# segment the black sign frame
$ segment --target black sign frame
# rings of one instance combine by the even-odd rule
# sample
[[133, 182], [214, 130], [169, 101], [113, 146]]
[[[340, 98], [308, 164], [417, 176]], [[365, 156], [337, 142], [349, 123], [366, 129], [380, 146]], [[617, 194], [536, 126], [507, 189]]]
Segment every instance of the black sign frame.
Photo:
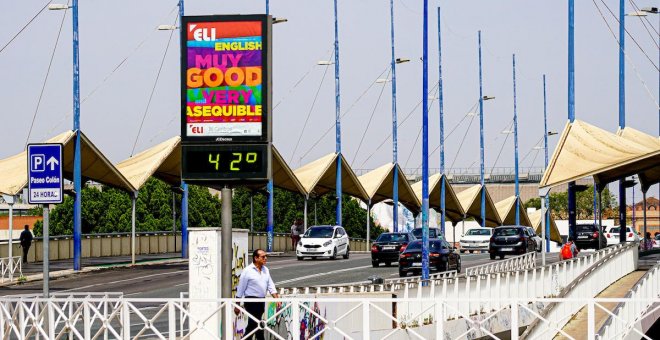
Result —
[[[183, 179], [187, 182], [199, 184], [214, 184], [220, 182], [229, 182], [233, 184], [260, 182], [266, 183], [272, 176], [272, 148], [270, 144], [255, 143], [253, 144], [183, 144], [181, 161], [182, 175]], [[263, 156], [260, 162], [260, 171], [244, 172], [239, 171], [235, 172], [203, 171], [198, 170], [205, 165], [191, 162], [195, 159], [191, 155], [192, 152], [201, 152], [212, 153], [235, 152], [239, 153], [243, 152], [256, 151], [260, 152]]]

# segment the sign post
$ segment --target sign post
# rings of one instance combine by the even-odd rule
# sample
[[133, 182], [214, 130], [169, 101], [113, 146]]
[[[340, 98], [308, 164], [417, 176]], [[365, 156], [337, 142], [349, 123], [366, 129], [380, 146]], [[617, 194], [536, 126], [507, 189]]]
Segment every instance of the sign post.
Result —
[[31, 204], [43, 204], [43, 289], [44, 297], [48, 299], [49, 291], [49, 204], [57, 204], [62, 203], [63, 194], [62, 157], [62, 144], [28, 144], [28, 202]]

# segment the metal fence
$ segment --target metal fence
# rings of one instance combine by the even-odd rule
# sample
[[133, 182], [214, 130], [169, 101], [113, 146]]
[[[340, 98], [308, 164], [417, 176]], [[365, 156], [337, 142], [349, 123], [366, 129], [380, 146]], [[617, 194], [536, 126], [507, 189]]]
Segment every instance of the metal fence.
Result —
[[510, 271], [518, 271], [530, 269], [536, 266], [536, 251], [518, 256], [482, 265], [466, 268], [465, 272], [467, 276], [487, 274]]
[[8, 257], [0, 258], [0, 267], [1, 275], [0, 282], [4, 282], [6, 279], [13, 280], [17, 271], [19, 275], [19, 277], [22, 276], [22, 260], [21, 256], [15, 256], [13, 257]]
[[[478, 303], [476, 300], [457, 299], [429, 301], [428, 308], [416, 314], [406, 315], [405, 306], [421, 302], [416, 298], [348, 297], [334, 298], [305, 297], [273, 299], [246, 299], [242, 301], [263, 302], [269, 306], [261, 325], [268, 339], [376, 339], [461, 339], [478, 337], [519, 339], [521, 329], [540, 316], [538, 306], [569, 303], [588, 307], [586, 316], [589, 327], [582, 338], [596, 339], [595, 325], [597, 316], [595, 310], [606, 303], [637, 304], [660, 303], [658, 297], [603, 299], [550, 298], [540, 299], [488, 299], [487, 302], [501, 307], [476, 314], [466, 314], [454, 309], [457, 303]], [[84, 299], [12, 299], [0, 299], [0, 331], [3, 339], [103, 339], [221, 339], [223, 334], [228, 339], [246, 339], [251, 336], [240, 322], [248, 317], [238, 299], [205, 300], [165, 299], [88, 298]], [[645, 333], [637, 324], [649, 313], [616, 314], [616, 322], [622, 328], [612, 337], [620, 339], [630, 332]], [[214, 308], [208, 313], [194, 313], [189, 306], [196, 303], [212, 304]], [[549, 334], [561, 333], [561, 328], [548, 322], [545, 329]], [[218, 324], [209, 321], [223, 319], [232, 321]]]

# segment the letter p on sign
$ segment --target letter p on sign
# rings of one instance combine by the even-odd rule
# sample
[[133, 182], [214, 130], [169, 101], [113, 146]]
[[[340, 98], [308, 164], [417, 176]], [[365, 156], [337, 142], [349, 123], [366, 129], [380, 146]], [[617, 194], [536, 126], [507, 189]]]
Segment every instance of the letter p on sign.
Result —
[[45, 171], [45, 155], [41, 154], [34, 154], [36, 155], [31, 155], [32, 159], [31, 160], [32, 171], [35, 172], [41, 172]]

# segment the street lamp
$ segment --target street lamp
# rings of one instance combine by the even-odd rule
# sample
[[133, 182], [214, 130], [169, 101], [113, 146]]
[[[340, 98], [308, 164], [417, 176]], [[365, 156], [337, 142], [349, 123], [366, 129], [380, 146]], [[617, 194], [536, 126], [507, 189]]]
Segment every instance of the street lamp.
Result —
[[333, 61], [327, 60], [322, 60], [317, 62], [317, 65], [333, 65], [334, 63]]
[[410, 59], [404, 58], [396, 58], [395, 61], [396, 65], [397, 64], [405, 63], [410, 61]]

